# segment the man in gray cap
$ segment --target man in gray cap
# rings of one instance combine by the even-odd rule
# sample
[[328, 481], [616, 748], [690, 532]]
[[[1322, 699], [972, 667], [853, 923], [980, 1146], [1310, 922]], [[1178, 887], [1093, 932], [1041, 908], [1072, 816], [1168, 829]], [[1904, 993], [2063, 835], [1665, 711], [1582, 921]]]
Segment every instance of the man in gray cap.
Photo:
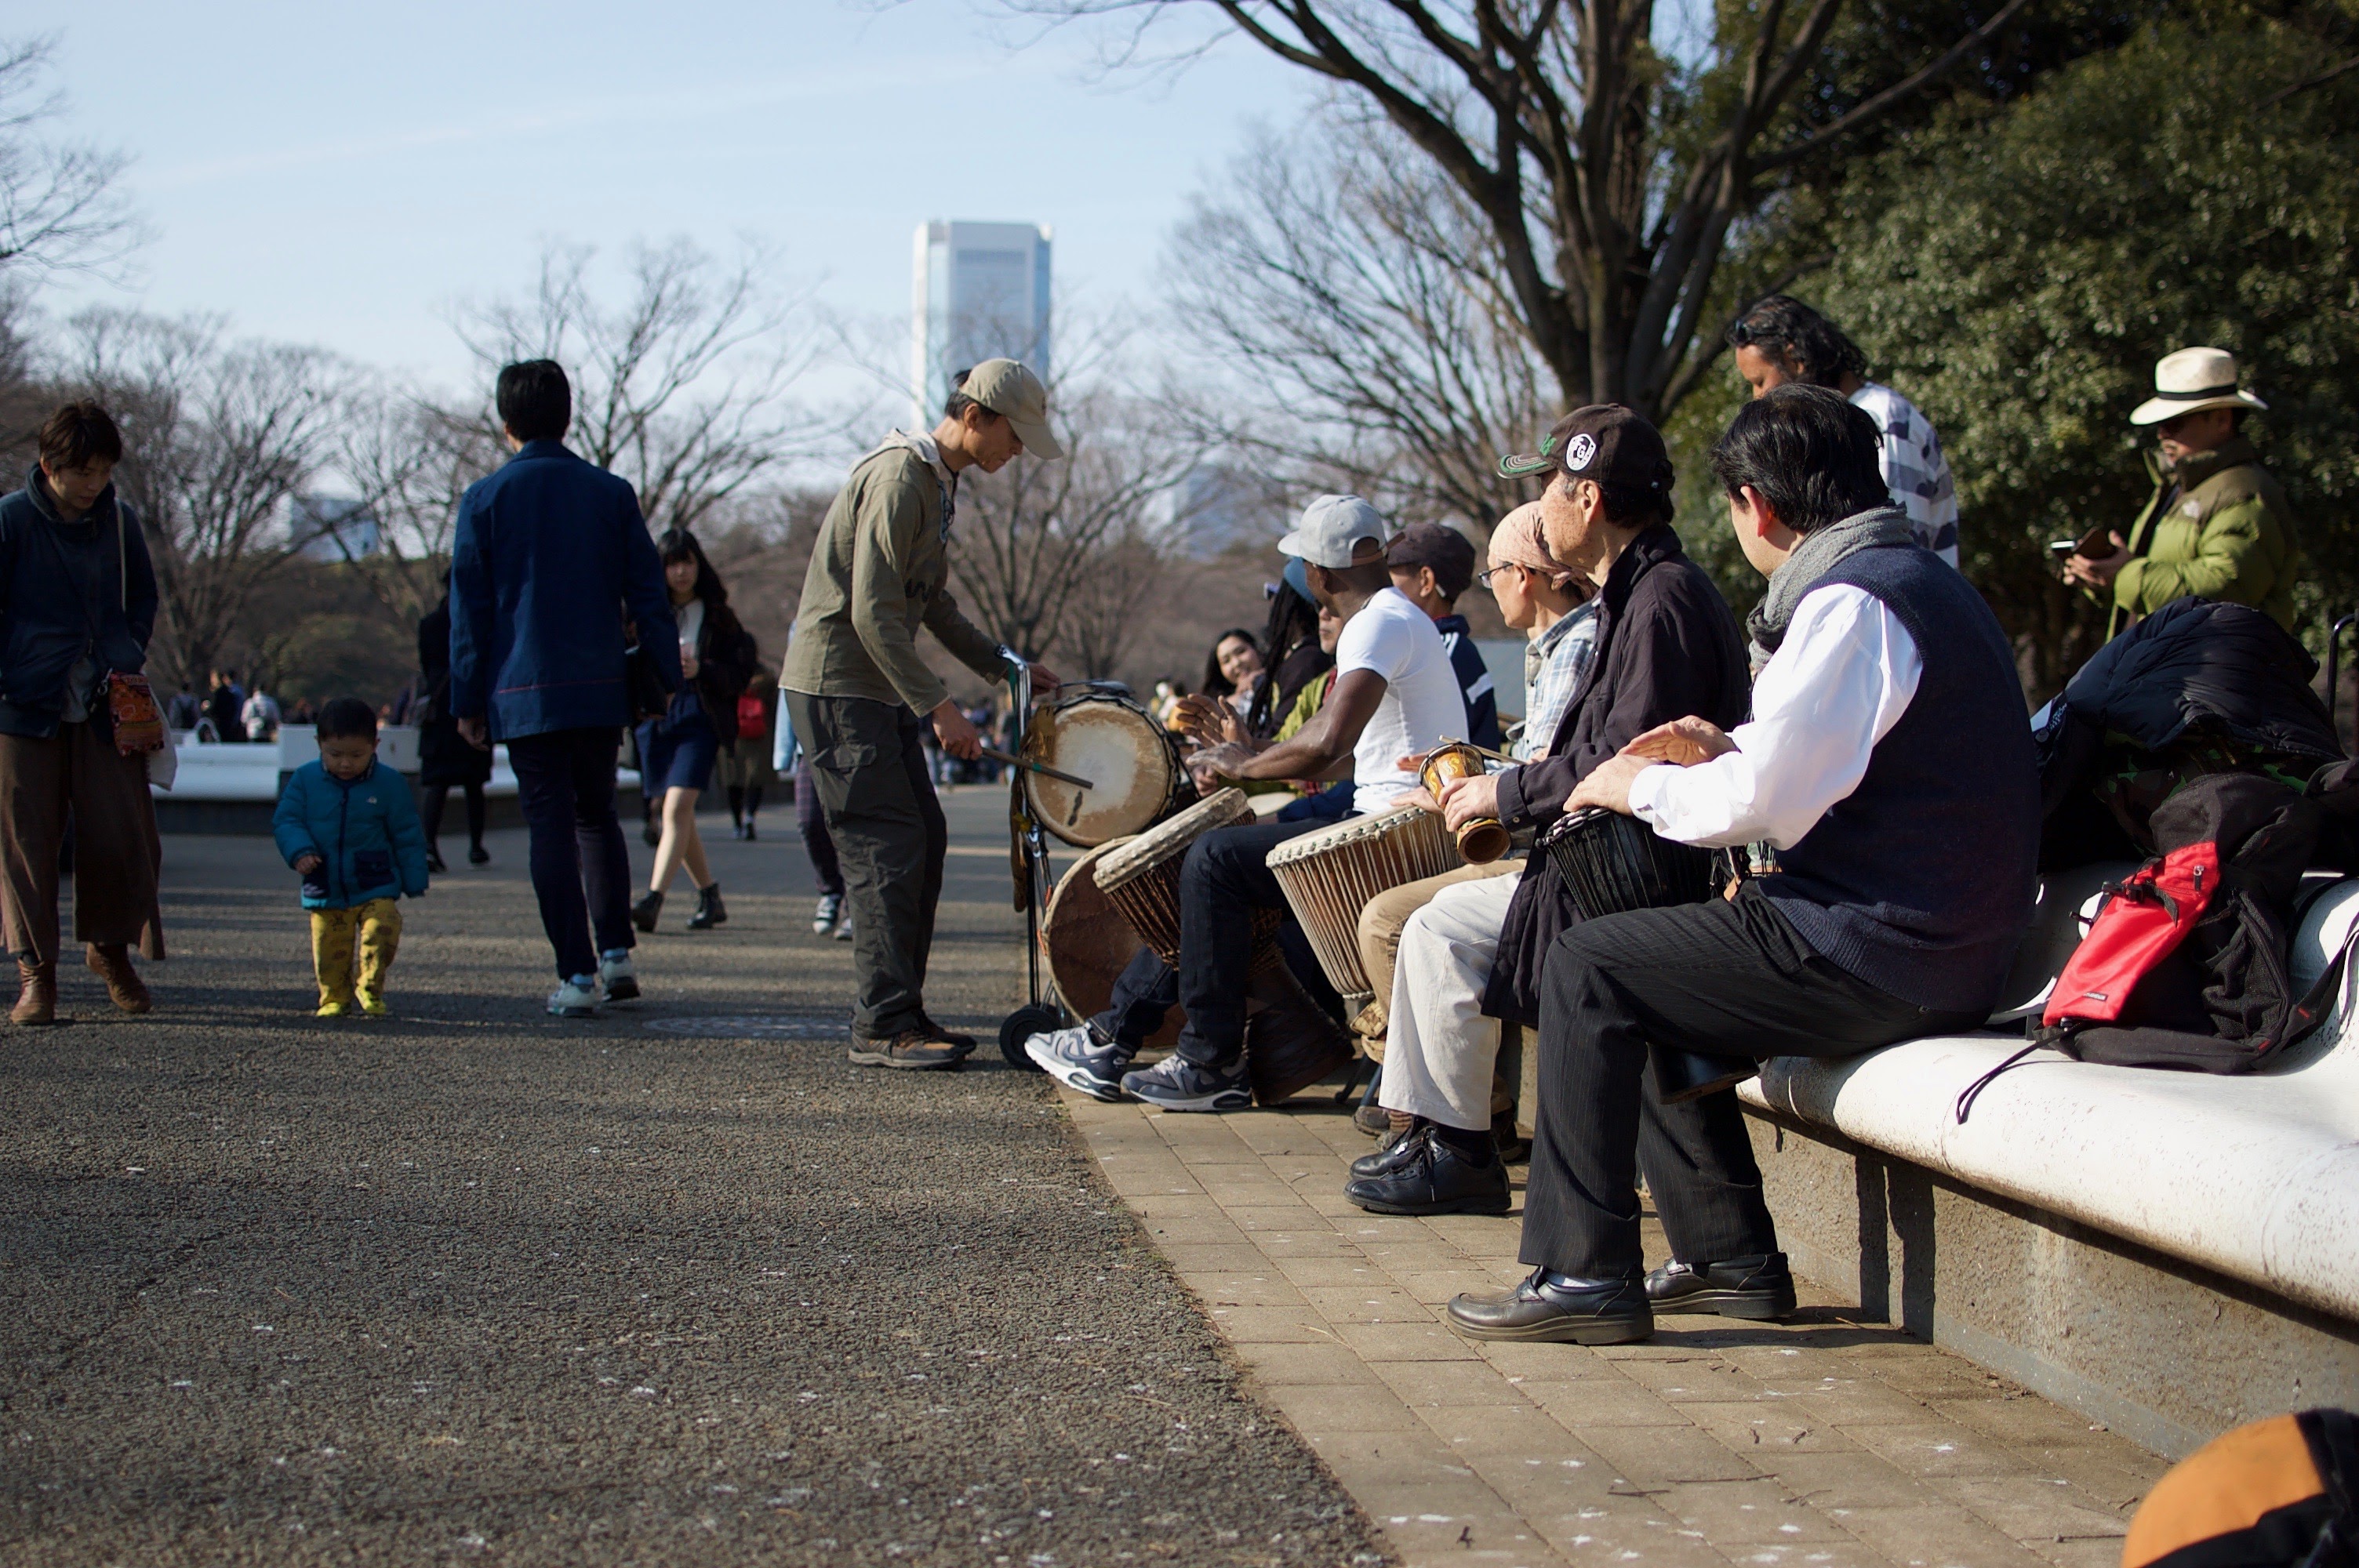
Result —
[[[1385, 811], [1417, 783], [1399, 762], [1463, 732], [1467, 718], [1462, 695], [1434, 622], [1392, 586], [1383, 550], [1388, 531], [1380, 514], [1360, 497], [1332, 495], [1315, 499], [1278, 548], [1306, 563], [1304, 576], [1318, 605], [1342, 617], [1334, 687], [1316, 716], [1289, 740], [1264, 748], [1236, 742], [1215, 747], [1190, 759], [1200, 787], [1225, 779], [1326, 778], [1348, 769], [1354, 781], [1353, 815]], [[1119, 1076], [1120, 1091], [1168, 1110], [1218, 1111], [1243, 1108], [1252, 1100], [1243, 1060], [1253, 910], [1288, 908], [1266, 857], [1278, 844], [1325, 825], [1310, 820], [1248, 825], [1209, 832], [1191, 844], [1181, 868], [1180, 1001], [1188, 1019], [1172, 1054], [1154, 1066]], [[1068, 1032], [1062, 1044], [1072, 1052], [1108, 1054], [1120, 1047]], [[1085, 1064], [1100, 1080], [1113, 1076], [1117, 1064], [1109, 1059]], [[1070, 1083], [1064, 1065], [1041, 1063]]]
[[[922, 993], [947, 849], [947, 829], [920, 746], [929, 721], [944, 752], [968, 761], [980, 755], [981, 737], [916, 647], [920, 625], [979, 676], [997, 683], [1016, 655], [966, 620], [946, 587], [959, 475], [971, 467], [993, 474], [1018, 455], [1064, 456], [1048, 426], [1044, 386], [1023, 363], [1000, 357], [960, 374], [942, 419], [929, 436], [893, 431], [855, 465], [820, 527], [779, 683], [843, 870], [853, 917], [856, 977], [850, 1058], [856, 1065], [918, 1070], [956, 1069], [975, 1041], [942, 1029], [925, 1013]], [[1035, 664], [1034, 687], [1054, 687], [1057, 676]]]

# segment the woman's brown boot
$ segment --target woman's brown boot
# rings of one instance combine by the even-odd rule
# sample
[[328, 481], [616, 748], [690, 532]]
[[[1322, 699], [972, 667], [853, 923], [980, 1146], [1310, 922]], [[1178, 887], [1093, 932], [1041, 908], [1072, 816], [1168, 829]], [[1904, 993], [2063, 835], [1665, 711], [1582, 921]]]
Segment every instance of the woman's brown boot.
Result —
[[43, 1025], [56, 1022], [56, 981], [54, 962], [37, 962], [19, 958], [18, 965], [20, 979], [20, 996], [11, 1011], [11, 1022], [17, 1024]]
[[87, 944], [86, 961], [88, 968], [103, 979], [116, 1008], [126, 1014], [145, 1014], [153, 1009], [149, 991], [134, 968], [128, 957], [126, 944]]

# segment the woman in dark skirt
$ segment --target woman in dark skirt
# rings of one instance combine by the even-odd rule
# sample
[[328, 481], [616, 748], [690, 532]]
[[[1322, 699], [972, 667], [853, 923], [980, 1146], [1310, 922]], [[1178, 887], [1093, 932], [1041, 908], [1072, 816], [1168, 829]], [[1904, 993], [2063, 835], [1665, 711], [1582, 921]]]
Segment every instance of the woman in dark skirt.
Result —
[[421, 676], [419, 703], [412, 712], [419, 726], [419, 784], [424, 793], [421, 814], [429, 872], [440, 874], [446, 869], [439, 849], [439, 832], [449, 792], [453, 786], [464, 790], [471, 863], [481, 866], [491, 859], [484, 844], [486, 818], [485, 786], [491, 775], [492, 752], [467, 743], [446, 708], [450, 679], [450, 601], [447, 588], [443, 599], [419, 623], [418, 637]]
[[756, 657], [754, 641], [727, 604], [727, 590], [691, 531], [672, 528], [657, 541], [679, 636], [683, 685], [662, 717], [640, 724], [636, 733], [643, 792], [648, 800], [660, 800], [661, 831], [648, 892], [633, 908], [633, 919], [642, 932], [655, 930], [667, 888], [676, 872], [684, 868], [698, 893], [698, 908], [688, 923], [690, 929], [710, 929], [727, 919], [716, 881], [711, 873], [695, 820], [696, 800], [712, 784], [716, 760], [737, 746], [736, 699], [746, 688]]

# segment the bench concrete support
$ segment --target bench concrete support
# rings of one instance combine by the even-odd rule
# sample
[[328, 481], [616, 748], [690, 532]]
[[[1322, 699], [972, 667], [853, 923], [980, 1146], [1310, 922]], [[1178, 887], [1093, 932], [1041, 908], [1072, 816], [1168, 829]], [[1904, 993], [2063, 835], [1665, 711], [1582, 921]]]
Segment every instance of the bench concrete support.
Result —
[[1857, 1300], [1868, 1319], [1896, 1323], [2165, 1455], [2179, 1458], [2223, 1431], [2268, 1414], [2326, 1403], [2359, 1408], [2359, 1325], [1854, 1142], [1841, 1134], [1749, 1105], [1746, 1112], [1781, 1240], [1797, 1271]]

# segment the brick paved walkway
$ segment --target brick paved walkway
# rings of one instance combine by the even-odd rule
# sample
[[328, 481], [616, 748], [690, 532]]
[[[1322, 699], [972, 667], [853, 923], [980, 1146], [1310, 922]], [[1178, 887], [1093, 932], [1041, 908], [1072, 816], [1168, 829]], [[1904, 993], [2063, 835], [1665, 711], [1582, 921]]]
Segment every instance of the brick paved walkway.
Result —
[[[1065, 1095], [1070, 1108], [1112, 1184], [1208, 1309], [1256, 1379], [1413, 1564], [1617, 1563], [1860, 1568], [2111, 1568], [2134, 1507], [2166, 1463], [2072, 1413], [1884, 1325], [1860, 1322], [1827, 1292], [1804, 1283], [1804, 1312], [1791, 1325], [1742, 1325], [1709, 1316], [1663, 1318], [1652, 1343], [1632, 1346], [1474, 1346], [1439, 1321], [1451, 1294], [1514, 1281], [1519, 1217], [1388, 1218], [1364, 1214], [1340, 1196], [1347, 1162], [1371, 1147], [1343, 1114], [1307, 1096], [1295, 1109], [1216, 1117], [1168, 1115]], [[1648, 1256], [1666, 1251], [1650, 1215]]]

